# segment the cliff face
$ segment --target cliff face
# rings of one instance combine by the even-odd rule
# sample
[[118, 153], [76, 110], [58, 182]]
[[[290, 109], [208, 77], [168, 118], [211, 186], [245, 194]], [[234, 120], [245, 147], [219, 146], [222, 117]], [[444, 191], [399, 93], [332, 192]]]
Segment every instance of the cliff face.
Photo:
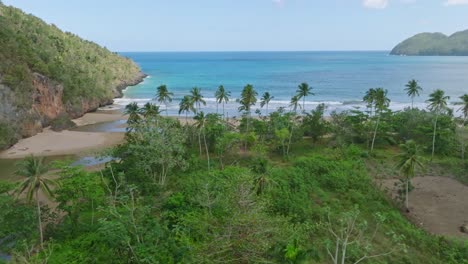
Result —
[[34, 135], [50, 124], [55, 119], [65, 113], [71, 118], [76, 118], [101, 106], [112, 103], [113, 98], [121, 96], [121, 92], [125, 87], [139, 83], [145, 76], [134, 62], [108, 50], [92, 42], [83, 39], [71, 33], [62, 31], [55, 26], [47, 24], [38, 18], [24, 13], [17, 8], [6, 6], [0, 3], [0, 149], [8, 147], [20, 138]]

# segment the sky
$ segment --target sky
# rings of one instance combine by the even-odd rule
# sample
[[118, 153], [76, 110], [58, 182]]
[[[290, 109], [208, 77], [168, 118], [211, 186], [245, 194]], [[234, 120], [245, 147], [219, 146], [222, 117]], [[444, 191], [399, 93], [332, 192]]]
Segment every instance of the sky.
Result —
[[114, 51], [298, 51], [321, 50], [390, 50], [401, 41], [419, 32], [439, 32], [450, 34], [460, 30], [468, 29], [468, 0], [135, 0], [131, 1], [115, 0], [3, 0], [4, 4], [14, 6], [56, 25], [63, 30], [72, 32], [84, 38], [98, 43]]

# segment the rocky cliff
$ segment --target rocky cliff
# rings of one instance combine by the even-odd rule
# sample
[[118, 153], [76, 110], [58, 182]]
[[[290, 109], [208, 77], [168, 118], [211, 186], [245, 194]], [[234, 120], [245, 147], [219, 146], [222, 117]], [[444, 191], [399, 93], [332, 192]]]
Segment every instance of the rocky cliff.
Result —
[[36, 134], [58, 117], [66, 114], [71, 118], [76, 118], [101, 106], [112, 103], [113, 98], [121, 96], [121, 92], [124, 88], [141, 82], [145, 76], [135, 63], [92, 42], [84, 40], [70, 32], [63, 32], [55, 26], [47, 24], [38, 18], [24, 13], [17, 8], [6, 6], [0, 3], [0, 149], [8, 147], [22, 137], [28, 137]]

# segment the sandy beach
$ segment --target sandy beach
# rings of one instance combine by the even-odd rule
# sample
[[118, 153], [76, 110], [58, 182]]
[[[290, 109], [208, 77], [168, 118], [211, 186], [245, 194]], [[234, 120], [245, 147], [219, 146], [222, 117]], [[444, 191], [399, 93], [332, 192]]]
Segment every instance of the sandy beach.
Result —
[[[89, 151], [97, 150], [101, 150], [105, 148], [114, 146], [120, 143], [124, 140], [124, 133], [110, 132], [86, 132], [66, 130], [59, 132], [52, 131], [50, 128], [44, 128], [43, 132], [31, 137], [23, 139], [7, 150], [0, 152], [0, 159], [13, 159], [22, 158], [30, 155], [45, 156], [50, 156], [76, 154]], [[121, 113], [115, 112], [104, 113], [100, 112], [94, 113], [86, 113], [83, 117], [73, 120], [78, 126], [83, 126], [87, 125], [120, 120], [125, 118]]]

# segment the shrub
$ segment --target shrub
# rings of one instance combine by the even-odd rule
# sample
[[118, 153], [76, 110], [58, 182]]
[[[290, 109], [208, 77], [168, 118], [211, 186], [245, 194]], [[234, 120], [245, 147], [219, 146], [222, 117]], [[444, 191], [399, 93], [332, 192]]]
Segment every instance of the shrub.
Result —
[[51, 122], [51, 129], [55, 131], [60, 131], [71, 128], [75, 127], [76, 125], [70, 118], [67, 113], [62, 113], [55, 119]]

